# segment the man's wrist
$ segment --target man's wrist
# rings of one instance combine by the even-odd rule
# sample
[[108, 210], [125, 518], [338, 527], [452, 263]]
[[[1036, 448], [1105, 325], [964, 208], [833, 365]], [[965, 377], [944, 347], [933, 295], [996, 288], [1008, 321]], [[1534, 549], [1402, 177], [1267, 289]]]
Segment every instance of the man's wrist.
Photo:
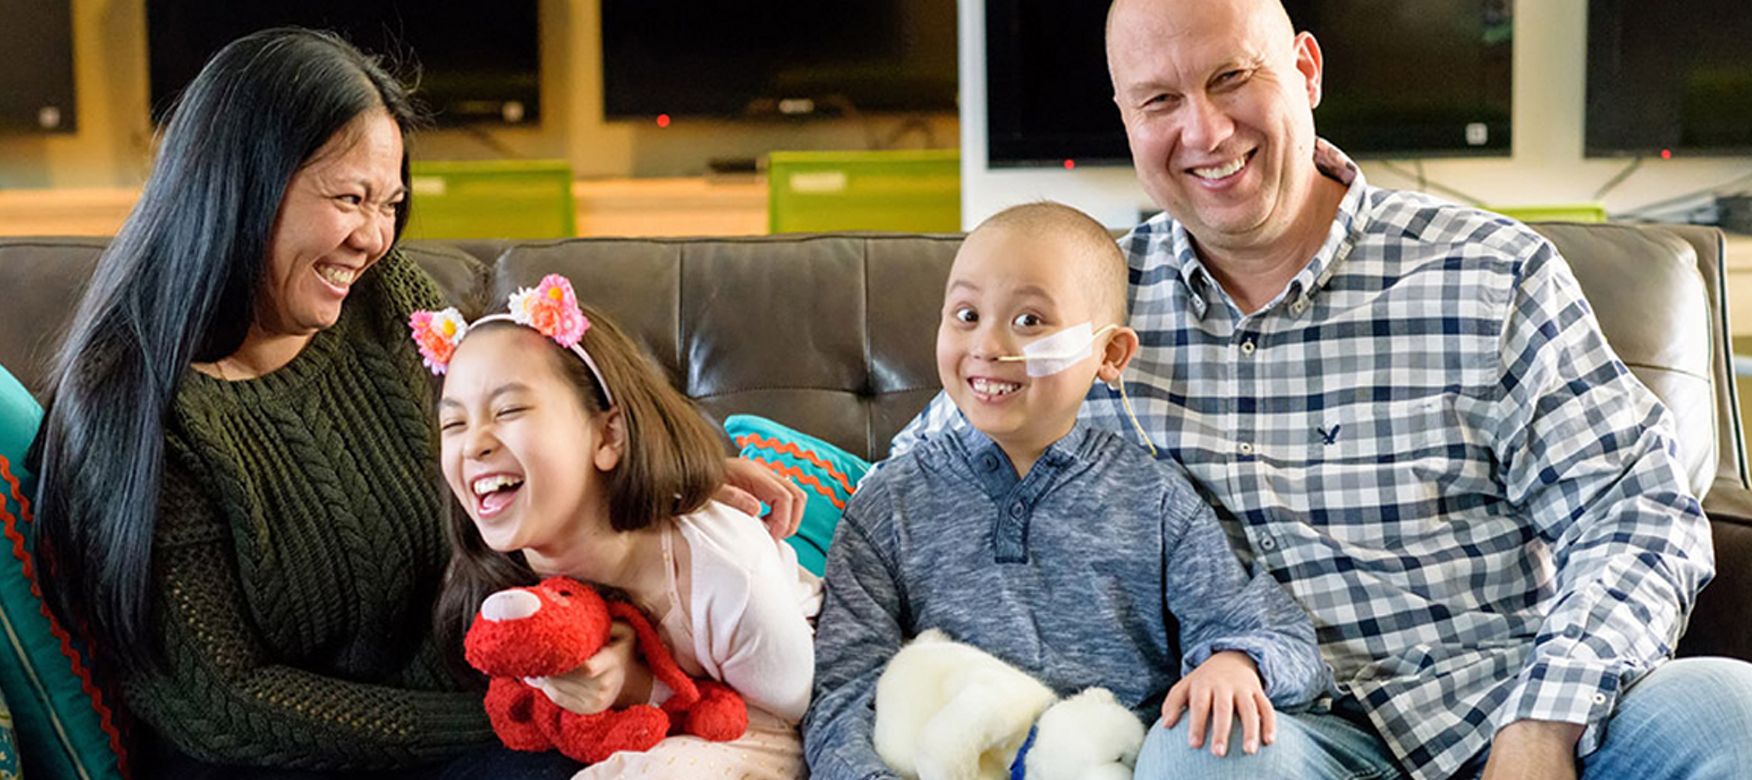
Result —
[[1487, 780], [1503, 780], [1507, 778], [1576, 778], [1576, 753], [1578, 740], [1585, 727], [1580, 724], [1554, 721], [1520, 720], [1509, 723], [1497, 731], [1492, 743], [1483, 776]]
[[1557, 721], [1535, 720], [1528, 719], [1511, 722], [1498, 731], [1497, 740], [1509, 737], [1542, 743], [1557, 744], [1573, 751], [1580, 740], [1586, 728], [1585, 724], [1580, 724]]

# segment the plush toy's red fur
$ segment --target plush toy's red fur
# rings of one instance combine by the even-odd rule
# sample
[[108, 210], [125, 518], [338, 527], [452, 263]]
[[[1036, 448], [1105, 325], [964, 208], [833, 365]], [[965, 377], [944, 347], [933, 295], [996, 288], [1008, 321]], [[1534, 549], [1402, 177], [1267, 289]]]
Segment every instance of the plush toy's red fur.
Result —
[[[567, 577], [550, 577], [535, 587], [519, 589], [537, 598], [513, 597], [523, 606], [515, 615], [496, 620], [478, 614], [465, 639], [465, 655], [470, 664], [491, 678], [485, 705], [495, 731], [507, 748], [523, 751], [543, 751], [554, 747], [570, 758], [587, 763], [600, 762], [619, 750], [647, 750], [669, 734], [687, 734], [718, 742], [738, 739], [747, 730], [746, 706], [739, 695], [719, 682], [693, 679], [680, 669], [643, 613], [628, 603], [604, 600], [592, 587]], [[558, 675], [574, 670], [607, 644], [610, 623], [618, 619], [634, 628], [637, 648], [654, 676], [674, 692], [661, 708], [643, 704], [584, 716], [553, 705], [543, 692], [524, 683], [522, 678]]]

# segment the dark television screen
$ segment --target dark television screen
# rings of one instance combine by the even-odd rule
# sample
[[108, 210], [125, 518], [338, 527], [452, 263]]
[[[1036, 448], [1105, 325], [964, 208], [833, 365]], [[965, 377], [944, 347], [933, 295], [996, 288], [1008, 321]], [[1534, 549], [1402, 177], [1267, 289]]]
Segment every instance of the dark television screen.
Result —
[[0, 25], [0, 52], [5, 52], [6, 64], [0, 67], [0, 132], [73, 132], [76, 128], [71, 3], [67, 0], [18, 0], [7, 4], [4, 23]]
[[160, 121], [174, 99], [212, 55], [232, 40], [258, 30], [287, 24], [336, 31], [367, 53], [381, 55], [405, 78], [418, 66], [418, 95], [441, 126], [477, 123], [534, 123], [539, 121], [539, 30], [536, 0], [501, 0], [491, 3], [436, 3], [411, 0], [300, 0], [296, 2], [240, 2], [236, 0], [148, 0], [146, 4], [151, 106], [154, 121]]
[[[1507, 155], [1510, 145], [1513, 0], [1288, 0], [1286, 6], [1297, 29], [1313, 32], [1324, 54], [1323, 102], [1314, 115], [1319, 134], [1356, 157], [1473, 155]], [[987, 0], [988, 147], [992, 166], [1054, 164], [1070, 158], [1080, 164], [1129, 164], [1129, 153], [1106, 67], [1103, 35], [1106, 4], [1066, 0]]]
[[1590, 156], [1657, 154], [1663, 150], [1733, 154], [1752, 153], [1752, 5], [1746, 0], [1667, 0], [1663, 2], [1594, 0], [1589, 3], [1585, 136], [1585, 152]]
[[956, 3], [951, 0], [774, 0], [758, 3], [717, 0], [601, 0], [605, 116], [612, 118], [647, 118], [659, 115], [721, 117], [899, 112], [952, 111], [956, 109]]

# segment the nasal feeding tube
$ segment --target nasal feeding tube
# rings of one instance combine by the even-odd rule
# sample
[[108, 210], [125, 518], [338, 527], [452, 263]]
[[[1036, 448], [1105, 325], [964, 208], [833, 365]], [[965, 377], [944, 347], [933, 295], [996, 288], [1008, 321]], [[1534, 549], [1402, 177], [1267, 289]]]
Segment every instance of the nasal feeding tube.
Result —
[[[1039, 378], [1052, 375], [1068, 369], [1091, 355], [1094, 340], [1119, 326], [1111, 323], [1095, 331], [1088, 321], [1067, 328], [1022, 346], [1022, 355], [1004, 355], [993, 358], [998, 362], [1024, 362], [1027, 376]], [[1124, 381], [1120, 378], [1115, 380], [1119, 390], [1124, 408], [1131, 422], [1153, 457], [1157, 456], [1157, 451], [1138, 419], [1126, 393]]]

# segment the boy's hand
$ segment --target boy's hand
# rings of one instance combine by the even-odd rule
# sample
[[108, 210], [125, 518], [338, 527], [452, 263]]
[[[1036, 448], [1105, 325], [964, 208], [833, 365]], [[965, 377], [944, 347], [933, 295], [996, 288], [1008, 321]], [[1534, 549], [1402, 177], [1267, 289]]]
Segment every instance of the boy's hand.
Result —
[[1256, 753], [1261, 745], [1271, 744], [1275, 739], [1275, 712], [1264, 692], [1257, 667], [1249, 655], [1237, 651], [1222, 651], [1214, 654], [1171, 688], [1164, 702], [1162, 710], [1165, 727], [1174, 728], [1184, 711], [1190, 710], [1189, 746], [1194, 749], [1201, 748], [1205, 742], [1208, 722], [1212, 754], [1221, 757], [1226, 753], [1234, 717], [1238, 714], [1243, 730], [1243, 750], [1250, 755]]
[[578, 668], [561, 675], [525, 679], [526, 683], [540, 690], [555, 704], [574, 713], [586, 715], [599, 713], [613, 707], [623, 707], [642, 702], [650, 695], [649, 671], [638, 663], [634, 645], [635, 634], [630, 626], [619, 620], [612, 622], [609, 642]]

